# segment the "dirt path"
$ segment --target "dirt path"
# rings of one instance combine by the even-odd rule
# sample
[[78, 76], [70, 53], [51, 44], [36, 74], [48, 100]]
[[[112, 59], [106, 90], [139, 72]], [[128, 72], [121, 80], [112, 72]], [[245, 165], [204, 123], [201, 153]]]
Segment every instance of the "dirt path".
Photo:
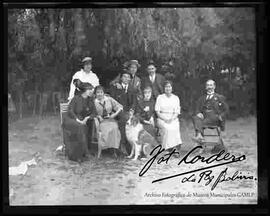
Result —
[[228, 167], [228, 175], [232, 175], [236, 170], [254, 176], [254, 180], [238, 180], [219, 183], [212, 192], [211, 188], [213, 182], [205, 187], [205, 181], [181, 183], [182, 177], [175, 178], [152, 184], [151, 182], [155, 179], [203, 167], [206, 165], [198, 162], [194, 165], [177, 166], [178, 161], [195, 145], [191, 140], [193, 129], [191, 123], [182, 123], [181, 128], [183, 143], [180, 159], [172, 158], [168, 164], [154, 165], [145, 176], [139, 178], [138, 174], [146, 161], [117, 160], [105, 155], [100, 161], [93, 158], [79, 165], [73, 162], [65, 160], [63, 156], [54, 154], [54, 150], [63, 142], [58, 117], [52, 116], [42, 120], [31, 118], [23, 119], [9, 125], [9, 166], [17, 166], [23, 161], [30, 160], [37, 151], [43, 159], [37, 165], [29, 168], [25, 176], [9, 176], [9, 187], [14, 190], [14, 194], [10, 199], [10, 205], [82, 205], [109, 204], [113, 205], [130, 204], [198, 204], [248, 203], [256, 204], [257, 198], [257, 131], [255, 118], [240, 119], [236, 121], [228, 121], [225, 143], [230, 153], [238, 156], [245, 154], [247, 159], [240, 162], [229, 164], [221, 168], [213, 168], [213, 175], [218, 176], [221, 171]]

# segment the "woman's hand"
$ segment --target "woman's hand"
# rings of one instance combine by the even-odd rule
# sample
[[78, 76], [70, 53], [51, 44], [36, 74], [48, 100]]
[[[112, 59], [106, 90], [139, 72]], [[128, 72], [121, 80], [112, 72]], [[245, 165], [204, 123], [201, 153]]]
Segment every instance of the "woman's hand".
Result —
[[143, 110], [146, 112], [148, 112], [150, 110], [149, 106], [146, 106]]
[[170, 124], [172, 121], [172, 119], [168, 119], [164, 120], [166, 123]]
[[79, 121], [79, 123], [86, 125], [87, 122], [90, 117], [91, 116], [89, 116], [85, 117], [82, 121]]
[[122, 89], [122, 85], [120, 83], [116, 83], [113, 85], [115, 85], [117, 89]]
[[114, 113], [110, 115], [109, 118], [110, 119], [114, 119], [115, 118], [117, 113]]
[[223, 121], [223, 119], [221, 115], [218, 115], [218, 119], [221, 121]]
[[86, 122], [87, 121], [76, 119], [77, 122], [81, 124], [84, 124], [85, 126]]
[[101, 116], [97, 116], [97, 118], [99, 121], [99, 122], [103, 121], [103, 118]]
[[151, 122], [150, 121], [144, 120], [142, 121], [146, 124], [149, 124], [150, 126]]
[[204, 115], [202, 113], [198, 113], [197, 116], [198, 117], [201, 119], [204, 119]]

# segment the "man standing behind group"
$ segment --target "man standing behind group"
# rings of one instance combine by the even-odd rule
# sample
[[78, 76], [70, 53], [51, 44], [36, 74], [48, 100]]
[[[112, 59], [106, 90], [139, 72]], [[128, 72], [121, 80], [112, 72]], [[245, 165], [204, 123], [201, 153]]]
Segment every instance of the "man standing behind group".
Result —
[[[130, 75], [130, 79], [129, 83], [130, 87], [130, 90], [134, 91], [134, 92], [138, 97], [142, 97], [141, 86], [141, 79], [136, 75], [137, 71], [140, 66], [139, 62], [136, 60], [129, 60], [123, 64], [124, 67]], [[118, 89], [122, 89], [121, 80], [121, 75], [119, 74], [110, 84]]]
[[146, 86], [150, 86], [152, 88], [152, 92], [154, 100], [156, 100], [157, 96], [163, 93], [164, 93], [164, 88], [163, 88], [165, 80], [164, 76], [158, 73], [156, 73], [156, 68], [155, 63], [151, 60], [150, 60], [147, 65], [147, 68], [148, 76], [144, 77], [142, 80], [142, 88], [143, 90]]
[[82, 69], [74, 74], [70, 85], [70, 90], [68, 99], [69, 101], [74, 97], [76, 90], [77, 87], [75, 82], [73, 82], [77, 80], [80, 82], [86, 83], [90, 83], [94, 88], [99, 85], [99, 79], [96, 74], [92, 72], [92, 58], [90, 57], [85, 57], [82, 61], [83, 65], [83, 69]]

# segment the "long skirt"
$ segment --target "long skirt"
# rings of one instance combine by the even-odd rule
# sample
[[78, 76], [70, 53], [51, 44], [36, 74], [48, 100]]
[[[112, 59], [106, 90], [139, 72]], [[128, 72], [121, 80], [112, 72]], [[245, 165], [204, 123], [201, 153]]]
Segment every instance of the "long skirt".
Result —
[[143, 124], [144, 129], [151, 135], [155, 138], [156, 138], [156, 130], [154, 126], [150, 124]]
[[99, 148], [103, 149], [102, 150], [110, 148], [119, 149], [121, 137], [120, 131], [118, 127], [117, 121], [113, 119], [105, 119], [98, 125], [97, 129], [99, 134], [98, 141]]
[[63, 123], [63, 131], [65, 148], [67, 157], [71, 160], [72, 160], [76, 161], [81, 160], [89, 153], [88, 148], [88, 139], [89, 129], [88, 125], [89, 124], [85, 125], [79, 123], [74, 119], [68, 117], [66, 117]]
[[177, 118], [169, 124], [158, 118], [157, 121], [157, 125], [160, 129], [162, 146], [165, 150], [172, 148], [180, 144], [182, 144], [182, 141], [180, 131], [180, 123], [178, 118]]

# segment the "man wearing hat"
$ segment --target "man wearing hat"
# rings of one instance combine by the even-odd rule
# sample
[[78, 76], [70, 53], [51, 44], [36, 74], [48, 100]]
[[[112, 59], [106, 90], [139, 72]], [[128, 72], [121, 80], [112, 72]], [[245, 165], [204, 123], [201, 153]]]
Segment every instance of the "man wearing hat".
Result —
[[127, 141], [125, 127], [127, 119], [126, 116], [128, 112], [132, 109], [134, 110], [135, 109], [136, 99], [136, 95], [129, 83], [131, 76], [131, 75], [127, 70], [123, 70], [120, 75], [120, 82], [121, 88], [117, 88], [116, 86], [111, 86], [110, 92], [112, 97], [120, 103], [123, 107], [123, 112], [120, 113], [117, 118], [118, 118], [118, 124], [121, 135], [120, 148], [122, 152], [126, 155], [130, 154], [131, 148], [130, 150], [130, 145], [127, 144]]
[[156, 68], [155, 63], [151, 60], [150, 60], [147, 65], [147, 68], [148, 76], [144, 77], [142, 80], [142, 89], [147, 86], [150, 86], [152, 89], [153, 98], [156, 99], [158, 95], [163, 93], [164, 91], [164, 87], [165, 77], [162, 75], [158, 73], [156, 73]]
[[[131, 76], [131, 80], [130, 78], [129, 84], [132, 90], [133, 91], [139, 96], [143, 95], [142, 94], [141, 89], [141, 80], [136, 74], [137, 70], [140, 66], [139, 62], [136, 60], [131, 60], [127, 61], [123, 64], [124, 70], [128, 70], [127, 71]], [[110, 84], [118, 89], [121, 89], [122, 87], [120, 83], [121, 82], [120, 73]]]
[[78, 89], [78, 84], [82, 82], [87, 83], [89, 83], [95, 87], [99, 85], [99, 79], [96, 74], [92, 72], [92, 58], [90, 57], [85, 57], [82, 61], [83, 67], [84, 68], [74, 74], [70, 85], [70, 90], [68, 99], [69, 101], [74, 97], [76, 89], [77, 91]]

